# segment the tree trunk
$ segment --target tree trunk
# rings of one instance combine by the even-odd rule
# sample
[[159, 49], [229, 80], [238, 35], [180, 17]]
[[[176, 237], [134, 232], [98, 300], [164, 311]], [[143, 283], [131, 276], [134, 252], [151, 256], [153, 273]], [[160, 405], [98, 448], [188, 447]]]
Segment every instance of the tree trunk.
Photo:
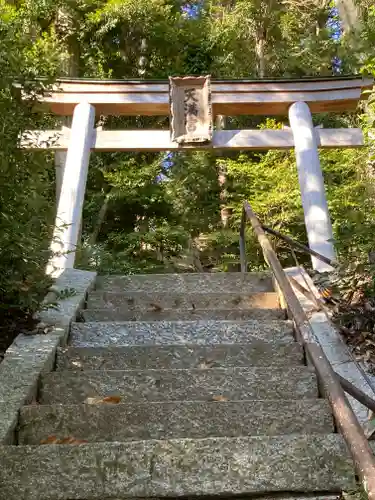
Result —
[[191, 256], [194, 269], [198, 271], [199, 273], [203, 273], [204, 269], [202, 263], [200, 259], [200, 252], [196, 245], [195, 241], [193, 237], [190, 237], [188, 245], [188, 251]]
[[[227, 207], [226, 208], [227, 198], [226, 184], [227, 180], [227, 173], [225, 164], [221, 163], [218, 167], [218, 181], [220, 188], [220, 195], [221, 217], [221, 223], [224, 228], [228, 227], [229, 223], [229, 219], [231, 214], [231, 210]], [[216, 130], [223, 130], [225, 127], [225, 123], [226, 121], [225, 116], [217, 115], [216, 118]], [[216, 155], [217, 157], [221, 155], [221, 151], [216, 151]]]
[[[143, 215], [144, 216], [137, 215], [136, 218], [136, 223], [134, 228], [134, 232], [145, 233], [149, 232], [149, 222], [147, 216]], [[140, 243], [140, 249], [143, 250], [149, 250], [151, 249], [151, 245], [141, 240]]]
[[336, 0], [335, 3], [343, 26], [344, 32], [348, 33], [352, 33], [359, 32], [361, 28], [361, 20], [360, 13], [359, 9], [354, 0]]
[[262, 26], [257, 28], [256, 33], [255, 49], [257, 60], [257, 72], [259, 78], [264, 78], [266, 74], [265, 48], [266, 46], [266, 29]]
[[[368, 155], [366, 165], [366, 176], [368, 180], [368, 188], [369, 200], [372, 206], [375, 207], [375, 128], [371, 127], [368, 133], [368, 144], [369, 142]], [[369, 122], [374, 123], [375, 117], [375, 106], [367, 103], [367, 113]]]
[[97, 241], [102, 226], [106, 218], [107, 211], [108, 209], [111, 192], [107, 193], [98, 215], [96, 224], [92, 233], [89, 238], [89, 245], [94, 245]]
[[[75, 77], [79, 77], [79, 68], [80, 54], [79, 45], [72, 34], [74, 31], [74, 20], [69, 12], [60, 7], [57, 13], [55, 21], [55, 29], [61, 44], [64, 48], [65, 54], [61, 61], [61, 72], [62, 76]], [[55, 155], [56, 183], [63, 179], [67, 152], [65, 151]], [[72, 116], [66, 116], [61, 118], [61, 124], [63, 128], [71, 128], [72, 120]], [[82, 217], [81, 217], [79, 233], [78, 234], [78, 241], [81, 241], [82, 231]], [[59, 197], [57, 197], [57, 204], [59, 200]], [[59, 189], [57, 185], [57, 190]]]
[[144, 78], [146, 73], [147, 57], [146, 59], [147, 46], [147, 42], [145, 38], [144, 37], [141, 41], [140, 54], [141, 52], [141, 54], [138, 61], [138, 73], [140, 78]]

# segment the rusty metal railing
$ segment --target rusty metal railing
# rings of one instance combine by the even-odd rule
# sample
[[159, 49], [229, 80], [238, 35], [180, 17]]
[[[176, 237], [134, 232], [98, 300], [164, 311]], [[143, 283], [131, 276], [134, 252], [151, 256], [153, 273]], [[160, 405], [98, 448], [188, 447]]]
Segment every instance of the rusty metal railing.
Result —
[[247, 201], [243, 207], [240, 235], [241, 271], [247, 272], [246, 255], [245, 228], [246, 221], [249, 220], [257, 237], [263, 252], [264, 257], [272, 272], [286, 303], [290, 316], [294, 323], [298, 340], [303, 345], [307, 357], [314, 367], [317, 375], [320, 386], [323, 390], [331, 406], [337, 426], [345, 441], [352, 456], [356, 471], [370, 500], [375, 500], [375, 458], [363, 430], [346, 397], [342, 384], [327, 358], [323, 350], [317, 341], [307, 316], [294, 292], [292, 287], [272, 246], [264, 231], [260, 222]]

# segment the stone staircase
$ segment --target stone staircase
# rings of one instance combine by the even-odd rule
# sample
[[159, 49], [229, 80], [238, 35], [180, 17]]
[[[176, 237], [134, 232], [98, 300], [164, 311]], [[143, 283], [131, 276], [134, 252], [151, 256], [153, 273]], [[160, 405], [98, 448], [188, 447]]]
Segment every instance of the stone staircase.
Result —
[[[341, 436], [336, 431], [328, 402], [319, 396], [315, 373], [305, 365], [302, 349], [294, 340], [292, 325], [281, 310], [269, 274], [212, 274], [154, 275], [98, 278], [96, 290], [89, 295], [81, 321], [72, 325], [69, 345], [58, 350], [54, 372], [42, 374], [37, 403], [21, 408], [17, 436], [19, 446], [10, 446], [0, 462], [0, 500], [99, 500], [134, 498], [199, 497], [305, 498], [334, 499], [342, 491], [352, 487], [354, 479], [353, 465]], [[73, 444], [52, 444], [68, 438]]]

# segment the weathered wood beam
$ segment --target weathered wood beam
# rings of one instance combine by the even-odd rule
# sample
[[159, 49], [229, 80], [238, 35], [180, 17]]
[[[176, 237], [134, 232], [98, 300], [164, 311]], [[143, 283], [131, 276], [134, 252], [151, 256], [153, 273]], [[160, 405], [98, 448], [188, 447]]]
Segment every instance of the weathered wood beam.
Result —
[[[239, 115], [286, 115], [291, 104], [298, 101], [307, 102], [312, 113], [329, 112], [341, 112], [355, 109], [360, 99], [365, 99], [369, 96], [365, 91], [373, 87], [373, 79], [354, 76], [352, 77], [341, 77], [294, 79], [258, 80], [213, 80], [211, 85], [213, 114], [234, 116]], [[168, 81], [93, 80], [87, 79], [61, 79], [41, 98], [36, 109], [47, 110], [59, 115], [66, 116], [72, 115], [75, 106], [79, 103], [85, 101], [95, 106], [96, 113], [106, 115], [126, 115], [169, 116], [169, 88]], [[15, 86], [22, 91], [22, 86], [16, 82]]]
[[[170, 132], [166, 130], [132, 130], [118, 131], [96, 130], [92, 136], [91, 149], [97, 151], [163, 151], [192, 149], [255, 150], [282, 149], [290, 149], [294, 147], [293, 134], [291, 130], [224, 130], [214, 132], [212, 145], [188, 145], [180, 146], [170, 140]], [[21, 147], [28, 150], [37, 149], [66, 150], [69, 144], [70, 132], [66, 129], [63, 131], [27, 131], [21, 139]], [[362, 130], [354, 128], [346, 129], [316, 129], [319, 148], [359, 147], [364, 145]]]
[[[244, 115], [287, 115], [289, 106], [295, 102], [302, 101], [307, 103], [313, 113], [324, 112], [338, 112], [355, 109], [361, 96], [361, 86], [353, 88], [346, 88], [333, 90], [289, 91], [284, 90], [264, 92], [244, 91], [212, 92], [212, 106], [214, 115], [227, 115], [231, 116]], [[96, 114], [116, 115], [168, 116], [170, 111], [169, 96], [168, 92], [113, 92], [109, 88], [109, 92], [96, 92], [94, 87], [91, 92], [65, 92], [53, 92], [45, 96], [40, 103], [41, 109], [46, 108], [57, 114], [64, 115], [71, 115], [74, 108], [79, 102], [86, 101], [95, 106]]]
[[[315, 79], [311, 80], [307, 79], [292, 81], [281, 80], [267, 81], [268, 80], [256, 81], [237, 80], [231, 81], [218, 81], [212, 80], [211, 87], [213, 93], [232, 92], [256, 92], [315, 91], [357, 88], [363, 88], [371, 86], [373, 83], [372, 79], [367, 78], [353, 78], [337, 79], [332, 77], [324, 79]], [[53, 88], [56, 92], [73, 93], [124, 93], [128, 92], [143, 93], [169, 93], [169, 86], [167, 81], [149, 82], [139, 81], [137, 82], [117, 80], [102, 81], [76, 80], [60, 80]]]

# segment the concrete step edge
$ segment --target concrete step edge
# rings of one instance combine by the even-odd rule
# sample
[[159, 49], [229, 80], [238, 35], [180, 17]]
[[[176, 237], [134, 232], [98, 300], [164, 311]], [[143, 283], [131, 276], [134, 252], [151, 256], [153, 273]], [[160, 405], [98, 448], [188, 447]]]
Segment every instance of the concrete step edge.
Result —
[[72, 437], [93, 442], [153, 439], [226, 437], [236, 437], [254, 435], [273, 435], [297, 433], [330, 433], [334, 432], [333, 419], [328, 402], [322, 399], [308, 399], [304, 400], [262, 400], [209, 402], [195, 401], [104, 404], [48, 405], [34, 405], [26, 406], [21, 409], [18, 430], [18, 444], [38, 444], [49, 436], [55, 436], [59, 439]]
[[[238, 374], [247, 373], [251, 371], [258, 372], [264, 372], [264, 374], [269, 374], [269, 367], [246, 366], [242, 367], [215, 367], [207, 369], [205, 368], [194, 368], [152, 369], [131, 369], [123, 370], [119, 369], [101, 370], [68, 370], [43, 373], [44, 378], [50, 376], [48, 375], [59, 374], [63, 377], [62, 373], [69, 374], [76, 373], [81, 375], [109, 373], [110, 374], [115, 374], [132, 375], [136, 373], [141, 375], [154, 374], [158, 372], [162, 374], [179, 374], [184, 373], [199, 374], [203, 372], [208, 373], [213, 373], [224, 374], [228, 373]], [[290, 372], [310, 373], [311, 375], [315, 375], [313, 368], [305, 365], [297, 366], [285, 367], [277, 366], [273, 368], [278, 371], [284, 373], [286, 377], [292, 373]]]
[[165, 292], [161, 293], [147, 292], [107, 291], [100, 290], [90, 293], [87, 300], [87, 308], [94, 308], [125, 307], [126, 309], [147, 308], [150, 310], [171, 310], [200, 309], [215, 309], [219, 308], [232, 309], [248, 309], [257, 307], [264, 308], [279, 308], [278, 294], [274, 292], [228, 292], [224, 291], [216, 292]]
[[291, 322], [278, 320], [260, 321], [250, 319], [246, 321], [217, 321], [213, 320], [195, 321], [123, 321], [72, 323], [70, 337], [71, 345], [82, 346], [92, 345], [96, 346], [113, 345], [139, 345], [194, 344], [207, 345], [225, 342], [240, 343], [247, 343], [256, 339], [270, 342], [276, 339], [281, 342], [289, 343], [293, 341], [293, 327]]
[[299, 365], [303, 364], [303, 352], [301, 346], [295, 342], [288, 343], [282, 342], [267, 342], [255, 340], [246, 344], [242, 343], [220, 343], [208, 345], [193, 344], [135, 345], [128, 346], [78, 347], [72, 346], [57, 349], [56, 370], [83, 369], [153, 369], [162, 368], [166, 369], [181, 368], [201, 368], [228, 367], [281, 365], [286, 364]]
[[271, 274], [268, 272], [261, 272], [259, 273], [196, 273], [168, 274], [156, 275], [152, 274], [144, 275], [134, 275], [118, 276], [114, 275], [106, 276], [98, 276], [96, 282], [96, 289], [105, 289], [109, 290], [120, 289], [130, 291], [148, 291], [151, 289], [154, 291], [192, 291], [205, 289], [206, 291], [215, 290], [219, 282], [221, 290], [230, 290], [237, 291], [245, 288], [256, 291], [274, 291]]
[[[189, 327], [199, 326], [203, 323], [209, 326], [231, 326], [235, 327], [248, 326], [250, 324], [259, 328], [267, 325], [291, 328], [293, 328], [293, 322], [287, 319], [283, 320], [277, 319], [254, 319], [252, 320], [188, 320], [183, 322], [184, 326], [191, 326]], [[133, 325], [145, 326], [149, 325], [154, 326], [160, 325], [160, 322], [156, 321], [116, 321], [111, 323], [116, 326], [135, 326]], [[97, 327], [101, 324], [106, 327], [109, 323], [105, 321], [100, 322], [100, 321], [91, 322], [72, 322], [72, 327], [81, 327], [83, 324], [86, 327], [91, 325]], [[180, 326], [182, 321], [175, 320], [165, 321], [165, 326]]]
[[85, 309], [81, 311], [81, 315], [84, 321], [137, 321], [141, 320], [158, 321], [174, 320], [179, 321], [188, 321], [195, 317], [199, 320], [222, 319], [244, 320], [260, 318], [265, 320], [270, 319], [281, 319], [285, 318], [285, 310], [277, 308], [272, 309], [266, 308], [236, 309], [196, 309], [192, 310], [188, 309], [180, 309], [182, 310], [172, 309], [159, 311], [150, 311], [142, 309], [130, 310], [125, 310], [121, 308], [111, 309], [102, 308], [98, 309]]
[[312, 434], [265, 437], [256, 437], [160, 440], [84, 444], [80, 445], [1, 446], [2, 465], [0, 472], [1, 494], [8, 500], [37, 500], [50, 497], [52, 492], [56, 500], [117, 498], [122, 496], [133, 497], [146, 497], [224, 495], [256, 495], [291, 492], [310, 492], [315, 494], [322, 489], [332, 493], [350, 489], [355, 486], [353, 465], [343, 440], [336, 434], [318, 435]]
[[259, 367], [212, 369], [132, 370], [89, 370], [85, 371], [69, 370], [47, 373], [42, 375], [40, 381], [40, 402], [44, 404], [57, 403], [82, 403], [89, 397], [119, 396], [122, 401], [182, 401], [191, 399], [205, 401], [212, 400], [217, 397], [223, 397], [229, 400], [250, 399], [283, 399], [314, 398], [318, 396], [318, 391], [315, 373], [304, 366], [284, 368], [276, 367], [272, 370], [268, 368]]

